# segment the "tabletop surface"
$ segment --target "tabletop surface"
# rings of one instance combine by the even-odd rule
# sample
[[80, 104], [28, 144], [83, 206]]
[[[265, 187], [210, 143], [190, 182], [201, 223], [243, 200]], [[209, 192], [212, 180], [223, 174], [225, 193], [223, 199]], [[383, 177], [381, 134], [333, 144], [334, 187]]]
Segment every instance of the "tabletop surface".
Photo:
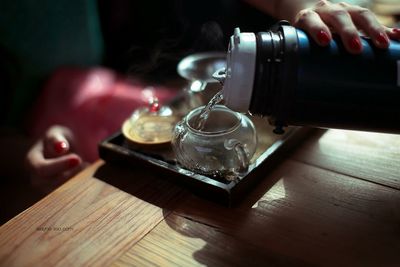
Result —
[[139, 166], [128, 168], [118, 167], [99, 161], [92, 165], [44, 198], [0, 227], [0, 266], [221, 266], [400, 266], [400, 135], [395, 135], [336, 130], [315, 132], [293, 150], [273, 169], [265, 173], [265, 177], [237, 207], [228, 208], [195, 196], [167, 179]]

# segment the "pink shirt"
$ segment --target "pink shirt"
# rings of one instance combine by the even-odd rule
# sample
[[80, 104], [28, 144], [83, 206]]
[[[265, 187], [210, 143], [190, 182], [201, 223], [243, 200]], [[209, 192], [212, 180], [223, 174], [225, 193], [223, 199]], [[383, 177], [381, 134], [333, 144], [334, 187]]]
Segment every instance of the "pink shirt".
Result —
[[157, 97], [161, 104], [170, 99], [178, 92], [176, 88], [154, 87], [118, 75], [113, 71], [103, 68], [85, 69], [70, 68], [57, 71], [48, 81], [38, 101], [35, 106], [29, 129], [31, 135], [37, 138], [43, 135], [50, 126], [56, 124], [65, 126], [71, 129], [75, 136], [76, 152], [82, 156], [83, 160], [91, 162], [98, 158], [97, 146], [99, 142], [119, 130], [124, 120], [129, 117], [136, 108], [146, 106], [151, 98]]

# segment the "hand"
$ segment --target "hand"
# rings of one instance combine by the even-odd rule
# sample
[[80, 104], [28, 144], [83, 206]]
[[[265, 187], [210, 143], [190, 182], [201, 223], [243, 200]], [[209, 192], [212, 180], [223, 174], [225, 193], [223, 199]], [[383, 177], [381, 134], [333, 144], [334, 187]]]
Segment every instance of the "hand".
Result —
[[322, 46], [327, 46], [332, 38], [332, 33], [338, 34], [341, 38], [346, 49], [351, 53], [356, 54], [361, 53], [362, 49], [362, 45], [358, 31], [360, 31], [371, 38], [376, 47], [384, 49], [388, 48], [389, 44], [389, 38], [394, 39], [400, 39], [400, 29], [393, 29], [380, 24], [373, 13], [368, 9], [345, 3], [341, 3], [335, 4], [325, 0], [320, 0], [297, 12], [292, 22], [293, 26], [303, 29], [310, 34], [317, 43]]
[[27, 154], [26, 160], [28, 169], [31, 175], [31, 179], [32, 185], [42, 191], [47, 193], [61, 184], [81, 170], [85, 164], [83, 163], [81, 158], [78, 154], [74, 153], [74, 138], [72, 132], [67, 128], [60, 126], [54, 126], [49, 128], [42, 138], [37, 141], [31, 148]]

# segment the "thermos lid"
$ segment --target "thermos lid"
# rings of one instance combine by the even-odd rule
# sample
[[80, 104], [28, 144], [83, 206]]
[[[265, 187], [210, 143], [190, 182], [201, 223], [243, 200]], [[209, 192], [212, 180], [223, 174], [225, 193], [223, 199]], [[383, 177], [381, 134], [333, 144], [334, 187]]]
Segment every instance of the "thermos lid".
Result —
[[256, 37], [254, 33], [241, 33], [239, 28], [235, 28], [234, 34], [230, 39], [227, 56], [226, 76], [224, 80], [223, 95], [226, 106], [234, 110], [241, 112], [247, 112], [250, 106], [256, 65]]

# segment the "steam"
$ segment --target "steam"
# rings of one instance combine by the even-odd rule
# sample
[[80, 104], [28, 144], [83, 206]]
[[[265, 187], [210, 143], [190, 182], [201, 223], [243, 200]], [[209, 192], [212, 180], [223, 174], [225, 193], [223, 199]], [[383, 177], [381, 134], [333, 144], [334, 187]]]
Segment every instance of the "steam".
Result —
[[183, 26], [180, 33], [174, 35], [162, 37], [152, 48], [136, 47], [132, 47], [129, 53], [133, 63], [128, 71], [132, 74], [139, 75], [146, 79], [150, 79], [154, 81], [161, 81], [176, 76], [176, 67], [178, 62], [187, 55], [198, 52], [211, 51], [225, 51], [224, 36], [223, 32], [219, 24], [214, 21], [209, 21], [202, 24], [200, 28]]

